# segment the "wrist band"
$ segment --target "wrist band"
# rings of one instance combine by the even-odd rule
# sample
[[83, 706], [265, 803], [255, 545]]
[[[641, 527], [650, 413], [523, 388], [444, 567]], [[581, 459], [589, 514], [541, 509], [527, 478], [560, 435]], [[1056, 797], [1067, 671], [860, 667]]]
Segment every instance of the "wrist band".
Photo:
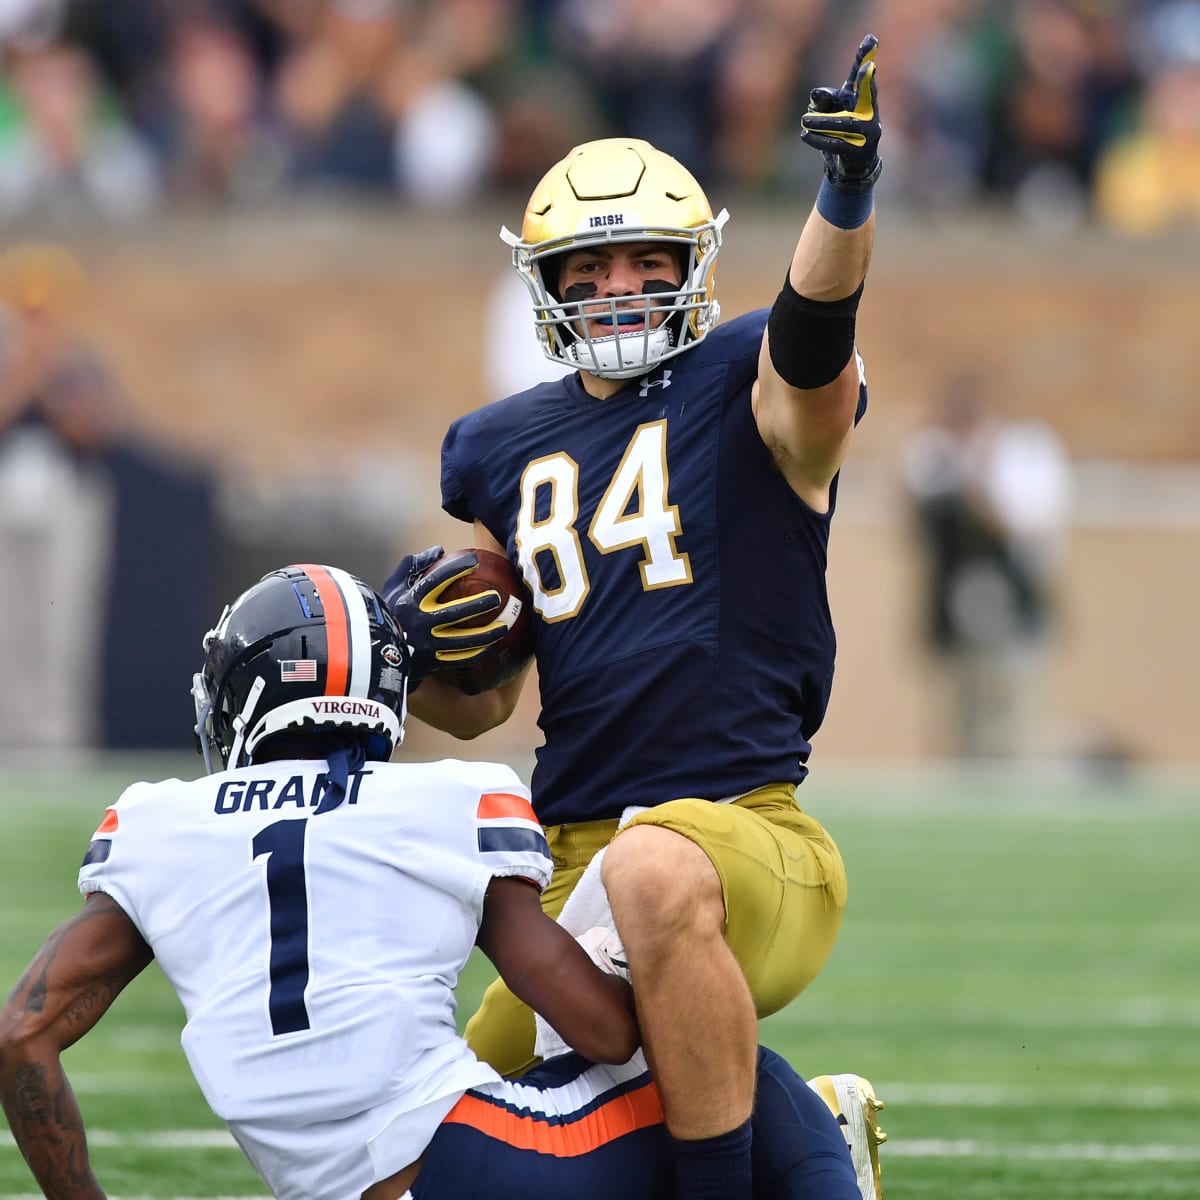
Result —
[[840, 191], [826, 175], [822, 180], [816, 202], [816, 211], [828, 222], [838, 228], [846, 230], [855, 230], [867, 221], [873, 210], [873, 189], [869, 187], [861, 192]]

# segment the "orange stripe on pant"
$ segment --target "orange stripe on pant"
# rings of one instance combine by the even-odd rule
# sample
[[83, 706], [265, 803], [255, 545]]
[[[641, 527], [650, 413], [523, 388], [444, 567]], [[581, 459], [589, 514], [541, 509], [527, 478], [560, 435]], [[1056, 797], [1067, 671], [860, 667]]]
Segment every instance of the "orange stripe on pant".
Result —
[[326, 695], [343, 696], [347, 694], [349, 675], [349, 624], [345, 601], [336, 582], [326, 569], [317, 564], [300, 564], [314, 585], [323, 608], [327, 640], [327, 673], [325, 689]]
[[445, 1118], [443, 1122], [468, 1125], [515, 1148], [563, 1158], [583, 1155], [634, 1131], [663, 1122], [662, 1108], [656, 1086], [650, 1082], [633, 1091], [620, 1095], [574, 1120], [568, 1116], [553, 1121], [545, 1116], [517, 1113], [469, 1092], [463, 1096]]

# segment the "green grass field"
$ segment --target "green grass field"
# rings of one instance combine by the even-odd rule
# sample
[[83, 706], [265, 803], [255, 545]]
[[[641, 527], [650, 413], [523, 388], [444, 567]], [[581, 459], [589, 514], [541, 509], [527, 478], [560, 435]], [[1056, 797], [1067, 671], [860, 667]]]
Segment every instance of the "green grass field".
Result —
[[[1197, 899], [1200, 778], [1159, 777], [1126, 783], [820, 768], [804, 789], [806, 806], [823, 819], [840, 843], [851, 877], [851, 903], [838, 945], [821, 978], [790, 1008], [763, 1023], [763, 1040], [787, 1055], [803, 1074], [851, 1069], [870, 1076], [888, 1105], [883, 1122], [892, 1139], [883, 1152], [886, 1200], [1148, 1200], [1161, 1197], [1200, 1199], [1200, 903]], [[258, 1197], [266, 1192], [200, 1098], [178, 1047], [181, 1011], [154, 968], [132, 986], [94, 1032], [67, 1055], [67, 1067], [83, 1109], [98, 1175], [112, 1198]], [[116, 760], [87, 772], [0, 770], [0, 973], [6, 993], [48, 929], [77, 908], [76, 866], [106, 803], [132, 778], [197, 770], [196, 762]], [[0, 1197], [32, 1196], [33, 1182], [6, 1132], [0, 1135]], [[460, 1008], [469, 1013], [488, 976], [485, 964], [473, 963], [462, 989]]]

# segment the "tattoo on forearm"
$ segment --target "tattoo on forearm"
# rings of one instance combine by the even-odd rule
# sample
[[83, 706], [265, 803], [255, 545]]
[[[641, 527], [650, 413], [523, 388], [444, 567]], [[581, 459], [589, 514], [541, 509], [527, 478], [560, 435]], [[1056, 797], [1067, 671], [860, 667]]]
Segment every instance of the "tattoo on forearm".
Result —
[[37, 1064], [17, 1067], [14, 1073], [14, 1092], [19, 1115], [23, 1121], [45, 1122], [49, 1120], [53, 1110], [53, 1106], [43, 1067]]
[[24, 993], [24, 1001], [22, 1005], [25, 1011], [39, 1013], [43, 1011], [48, 987], [48, 976], [66, 931], [67, 926], [63, 926], [52, 933], [37, 955], [18, 981], [12, 993], [13, 999]]
[[19, 1032], [5, 1038], [5, 1053], [0, 1059], [0, 1098], [17, 1144], [46, 1195], [98, 1200], [104, 1195], [91, 1171], [81, 1113], [58, 1056], [88, 1031], [104, 1013], [122, 989], [147, 965], [153, 955], [115, 902], [105, 896], [89, 900], [82, 911], [51, 934], [19, 981], [4, 1010], [5, 1027]]
[[2, 1079], [6, 1112], [20, 1148], [35, 1176], [44, 1188], [55, 1187], [54, 1194], [75, 1195], [77, 1188], [83, 1188], [88, 1195], [94, 1194], [95, 1184], [88, 1157], [83, 1124], [76, 1100], [62, 1071], [34, 1063], [15, 1067], [10, 1079]]
[[82, 1023], [89, 1026], [105, 1012], [128, 979], [115, 980], [107, 978], [75, 1000], [64, 1012], [63, 1019], [71, 1027]]
[[[51, 987], [51, 976], [57, 964], [68, 934], [89, 922], [110, 917], [114, 909], [120, 909], [108, 896], [99, 895], [72, 919], [52, 932], [13, 990], [10, 999], [26, 1013], [44, 1013]], [[102, 978], [90, 981], [86, 991], [73, 998], [62, 1014], [62, 1019], [70, 1026], [90, 1027], [112, 1003], [121, 990], [140, 972], [149, 960], [150, 954], [147, 947], [144, 960], [118, 964]]]

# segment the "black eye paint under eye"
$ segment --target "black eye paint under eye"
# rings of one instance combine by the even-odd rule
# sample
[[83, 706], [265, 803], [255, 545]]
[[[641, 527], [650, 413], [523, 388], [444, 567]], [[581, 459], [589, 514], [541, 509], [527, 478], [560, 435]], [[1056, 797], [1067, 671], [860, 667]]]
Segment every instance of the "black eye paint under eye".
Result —
[[[592, 299], [597, 295], [598, 287], [594, 282], [582, 282], [569, 285], [564, 291], [562, 301], [569, 303], [578, 303]], [[680, 286], [668, 280], [647, 280], [642, 285], [641, 294], [648, 295], [677, 292]]]
[[563, 292], [562, 301], [569, 303], [577, 303], [594, 298], [599, 288], [595, 282], [581, 282], [569, 285]]

